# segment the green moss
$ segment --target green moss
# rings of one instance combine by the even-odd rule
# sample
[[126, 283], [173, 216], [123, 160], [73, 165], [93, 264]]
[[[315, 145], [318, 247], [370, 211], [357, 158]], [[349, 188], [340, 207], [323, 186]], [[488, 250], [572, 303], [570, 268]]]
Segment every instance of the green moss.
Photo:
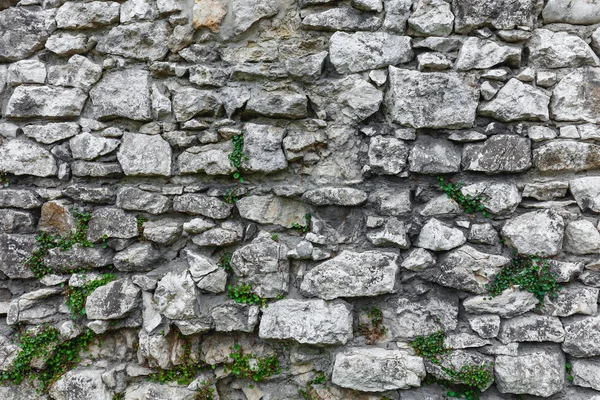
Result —
[[81, 287], [69, 287], [67, 290], [67, 304], [71, 312], [74, 319], [86, 315], [85, 304], [87, 297], [98, 288], [107, 284], [117, 279], [116, 275], [109, 273], [104, 275], [100, 278], [85, 284]]
[[472, 196], [463, 194], [461, 190], [463, 186], [463, 183], [459, 183], [445, 182], [444, 178], [438, 177], [440, 185], [450, 199], [454, 200], [467, 214], [473, 214], [478, 211], [482, 212], [484, 217], [489, 218], [490, 214], [485, 209], [485, 205], [482, 203], [486, 200], [479, 194]]

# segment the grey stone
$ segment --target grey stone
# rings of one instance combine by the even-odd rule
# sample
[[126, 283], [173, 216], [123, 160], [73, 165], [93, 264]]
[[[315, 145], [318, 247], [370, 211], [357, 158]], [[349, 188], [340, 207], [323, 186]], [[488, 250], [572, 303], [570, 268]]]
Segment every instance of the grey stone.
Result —
[[98, 288], [88, 295], [85, 306], [87, 318], [105, 320], [118, 319], [122, 318], [135, 309], [139, 302], [141, 290], [128, 279], [122, 279], [108, 283]]
[[420, 211], [420, 215], [425, 216], [432, 216], [448, 214], [456, 214], [460, 212], [460, 206], [454, 201], [445, 194], [435, 197], [426, 204], [424, 208]]
[[563, 22], [571, 24], [580, 24], [584, 25], [589, 24], [594, 24], [600, 22], [600, 5], [596, 3], [590, 2], [583, 0], [573, 0], [569, 1], [563, 0], [549, 0], [543, 10], [542, 16], [546, 24], [554, 22]]
[[6, 81], [9, 86], [16, 86], [22, 84], [44, 84], [46, 79], [46, 68], [45, 64], [38, 60], [22, 60], [11, 64], [8, 66]]
[[33, 273], [25, 264], [26, 260], [28, 259], [35, 248], [36, 241], [34, 235], [0, 234], [0, 271], [11, 279], [26, 279], [35, 277]]
[[600, 316], [591, 316], [564, 323], [565, 335], [565, 340], [562, 346], [562, 350], [566, 353], [574, 357], [590, 357], [600, 355]]
[[148, 72], [134, 69], [130, 69], [122, 71], [113, 71], [106, 73], [90, 92], [90, 97], [93, 107], [95, 117], [101, 119], [117, 118], [121, 117], [140, 121], [151, 120], [150, 84]]
[[259, 329], [259, 337], [266, 339], [292, 339], [300, 343], [315, 345], [345, 345], [352, 337], [352, 306], [343, 301], [327, 302], [319, 299], [307, 300], [284, 299], [271, 304], [268, 308], [264, 309]]
[[466, 241], [466, 237], [460, 229], [450, 227], [444, 224], [436, 218], [432, 218], [423, 226], [415, 244], [415, 246], [435, 251], [443, 251], [452, 249], [463, 245]]
[[108, 207], [95, 210], [89, 222], [88, 235], [88, 239], [93, 242], [97, 242], [105, 235], [109, 238], [115, 238], [128, 239], [138, 236], [137, 220], [134, 215], [129, 214], [122, 210], [117, 208]]
[[470, 36], [464, 43], [458, 55], [456, 66], [457, 71], [465, 71], [475, 69], [487, 69], [503, 63], [515, 66], [519, 65], [521, 58], [521, 48], [516, 46], [508, 45], [503, 45], [493, 41]]
[[29, 140], [23, 139], [16, 139], [4, 143], [0, 148], [0, 171], [17, 175], [30, 175], [42, 177], [56, 176], [58, 171], [56, 160], [50, 152]]
[[584, 121], [592, 123], [600, 123], [600, 117], [596, 111], [597, 103], [594, 93], [596, 89], [600, 84], [600, 68], [586, 67], [576, 69], [562, 78], [558, 84], [554, 87], [550, 108], [552, 118], [559, 121]]
[[148, 135], [125, 132], [123, 136], [121, 145], [117, 154], [117, 158], [125, 174], [129, 176], [152, 176], [156, 175], [163, 176], [171, 176], [171, 161], [172, 151], [170, 145], [158, 135]]
[[[100, 39], [96, 47], [97, 52], [150, 61], [162, 60], [168, 52], [167, 41], [170, 34], [170, 25], [165, 21], [159, 21], [155, 22], [142, 22], [116, 26]], [[151, 36], [147, 32], [152, 32]]]
[[216, 246], [218, 247], [230, 245], [240, 241], [243, 237], [244, 227], [242, 223], [226, 221], [220, 227], [211, 229], [207, 231], [192, 237], [193, 243], [199, 246]]
[[[460, 378], [452, 375], [447, 371], [459, 371], [468, 366], [472, 367], [476, 366], [488, 371], [490, 374], [494, 371], [489, 359], [484, 357], [478, 353], [461, 350], [455, 350], [447, 354], [441, 355], [439, 358], [439, 364], [427, 359], [424, 360], [427, 373], [438, 379], [440, 379], [454, 383], [459, 384], [463, 382]], [[489, 387], [493, 383], [492, 379], [485, 384]], [[482, 385], [481, 389], [484, 390], [488, 388]]]
[[170, 209], [170, 202], [169, 198], [160, 194], [145, 191], [134, 187], [127, 186], [119, 188], [117, 192], [116, 205], [125, 210], [142, 211], [157, 215], [164, 213]]
[[390, 65], [389, 72], [390, 90], [386, 93], [385, 104], [393, 121], [415, 128], [466, 128], [471, 127], [474, 121], [479, 95], [475, 85], [471, 78], [454, 73], [425, 73], [396, 68]]
[[565, 317], [576, 314], [595, 315], [598, 309], [598, 305], [599, 289], [585, 286], [578, 284], [572, 284], [561, 287], [562, 288], [555, 297], [546, 297], [545, 302], [544, 312], [552, 316]]
[[550, 140], [556, 138], [557, 136], [556, 132], [551, 128], [544, 126], [533, 126], [528, 129], [528, 137], [535, 142], [538, 142], [546, 140]]
[[486, 210], [493, 214], [500, 215], [512, 214], [517, 208], [521, 201], [521, 196], [517, 187], [514, 183], [494, 183], [482, 182], [462, 187], [461, 191], [464, 195], [479, 196], [483, 198], [482, 202]]
[[248, 115], [255, 116], [263, 116], [273, 118], [278, 118], [297, 119], [307, 117], [307, 99], [305, 95], [291, 92], [279, 91], [268, 92], [260, 90], [253, 90], [250, 99], [246, 105], [245, 111]]
[[59, 400], [70, 400], [74, 398], [81, 398], [108, 399], [113, 396], [113, 392], [104, 384], [102, 379], [103, 369], [78, 367], [65, 373], [55, 384], [51, 385], [49, 392], [54, 399]]
[[229, 140], [228, 142], [210, 144], [203, 146], [197, 146], [186, 149], [177, 159], [180, 173], [184, 174], [204, 172], [209, 175], [229, 175], [236, 171], [228, 157], [233, 152], [233, 146]]
[[494, 135], [481, 144], [468, 144], [464, 146], [462, 159], [463, 169], [470, 171], [477, 171], [489, 173], [518, 172], [522, 172], [531, 167], [531, 143], [529, 139], [514, 135]]
[[255, 305], [249, 305], [239, 304], [232, 301], [227, 303], [218, 305], [211, 310], [211, 316], [215, 324], [215, 330], [218, 332], [231, 332], [235, 331], [248, 332], [253, 332], [258, 322], [259, 307]]
[[401, 190], [396, 188], [382, 188], [370, 194], [369, 201], [375, 203], [380, 214], [385, 215], [399, 216], [406, 213], [410, 212], [412, 207], [410, 196], [410, 189]]
[[385, 17], [383, 23], [383, 28], [386, 30], [398, 33], [404, 33], [406, 29], [407, 21], [411, 13], [411, 7], [414, 0], [385, 0]]
[[183, 257], [187, 260], [189, 267], [189, 272], [193, 279], [197, 282], [201, 278], [217, 270], [218, 268], [217, 264], [210, 259], [198, 253], [188, 249], [184, 249], [182, 252]]
[[541, 171], [571, 171], [576, 172], [596, 169], [600, 167], [600, 146], [588, 143], [579, 142], [568, 140], [556, 140], [541, 146], [533, 151], [533, 160], [535, 167]]
[[74, 159], [92, 160], [104, 155], [108, 154], [115, 150], [119, 146], [120, 141], [116, 139], [110, 139], [93, 135], [87, 132], [83, 132], [75, 136], [69, 140], [69, 145]]
[[404, 223], [393, 217], [386, 220], [383, 230], [375, 232], [369, 232], [366, 237], [376, 246], [380, 246], [385, 247], [389, 246], [403, 248], [401, 249], [406, 249], [410, 247], [410, 241], [408, 237], [408, 230]]
[[454, 16], [451, 11], [449, 3], [442, 0], [417, 0], [413, 6], [413, 11], [408, 20], [408, 25], [412, 32], [418, 35], [433, 36], [447, 36], [452, 33], [454, 21]]
[[596, 212], [600, 212], [600, 178], [594, 177], [581, 177], [569, 181], [569, 188], [578, 205], [582, 211], [590, 210]]
[[358, 32], [350, 34], [342, 32], [335, 32], [330, 39], [330, 60], [338, 73], [342, 74], [353, 73], [404, 63], [411, 61], [414, 56], [410, 44], [411, 41], [410, 37], [389, 34], [384, 32]]
[[71, 165], [72, 173], [74, 176], [83, 177], [117, 177], [123, 175], [123, 171], [119, 163], [88, 162], [84, 161], [74, 161]]
[[436, 263], [436, 258], [433, 253], [421, 248], [414, 248], [405, 258], [401, 265], [402, 267], [412, 271], [417, 272], [423, 271], [435, 265]]
[[16, 118], [44, 117], [51, 118], [57, 118], [78, 117], [81, 113], [87, 96], [82, 90], [75, 88], [67, 88], [47, 86], [18, 86], [14, 91], [8, 102], [6, 109], [6, 116]]
[[585, 220], [576, 220], [568, 223], [565, 228], [564, 235], [564, 251], [579, 255], [599, 253], [600, 251], [600, 234], [592, 222]]
[[267, 18], [276, 15], [279, 11], [279, 2], [275, 0], [233, 0], [231, 6], [231, 11], [233, 15], [233, 30], [236, 35], [239, 35], [249, 29], [251, 25], [263, 18]]
[[[485, 340], [478, 336], [478, 335], [466, 333], [458, 333], [456, 334], [452, 334], [448, 336], [444, 339], [444, 345], [450, 348], [455, 350], [460, 349], [473, 348], [477, 348], [492, 344], [489, 340]], [[456, 356], [456, 353], [452, 354]], [[455, 357], [453, 360], [457, 358]]]
[[541, 348], [537, 351], [532, 351], [531, 353], [514, 356], [510, 356], [500, 355], [496, 357], [495, 364], [495, 378], [498, 389], [502, 393], [528, 394], [545, 397], [548, 397], [562, 390], [565, 383], [565, 356], [557, 349], [551, 349]]
[[52, 34], [45, 43], [45, 48], [60, 56], [65, 56], [75, 54], [81, 54], [86, 52], [88, 45], [88, 39], [87, 35], [81, 33], [63, 32], [58, 32]]
[[166, 218], [158, 220], [145, 222], [143, 225], [144, 232], [143, 233], [144, 238], [153, 242], [163, 245], [171, 245], [179, 238], [182, 232], [182, 224], [181, 220]]
[[409, 355], [406, 351], [396, 350], [389, 350], [378, 348], [350, 348], [336, 355], [333, 369], [332, 382], [338, 386], [368, 392], [379, 392], [387, 390], [406, 389], [413, 387], [419, 387], [426, 374], [422, 358]]
[[325, 11], [313, 13], [305, 17], [302, 21], [302, 28], [309, 30], [334, 31], [373, 31], [380, 27], [382, 22], [380, 18], [371, 14], [362, 12], [350, 7], [337, 7]]
[[211, 91], [205, 90], [201, 90], [189, 87], [184, 87], [174, 91], [172, 106], [177, 122], [185, 122], [196, 116], [214, 115], [219, 104], [217, 99]]
[[369, 117], [378, 111], [383, 100], [383, 93], [379, 90], [369, 83], [362, 79], [356, 79], [353, 77], [349, 77], [344, 81], [348, 82], [352, 82], [347, 91], [343, 92], [339, 98], [340, 104], [347, 106], [342, 109], [343, 114], [353, 120], [358, 121], [362, 121]]
[[407, 145], [403, 141], [393, 138], [379, 136], [375, 136], [370, 139], [368, 155], [369, 159], [369, 164], [373, 172], [376, 172], [385, 175], [395, 175], [400, 173], [406, 165], [409, 149]]
[[57, 10], [56, 17], [57, 27], [65, 29], [80, 29], [95, 28], [114, 23], [119, 21], [119, 15], [120, 5], [116, 2], [92, 1], [87, 3], [74, 3], [68, 2], [64, 4]]
[[333, 205], [340, 206], [358, 206], [364, 204], [367, 200], [368, 195], [365, 191], [358, 189], [346, 187], [321, 187], [321, 188], [309, 190], [303, 194], [302, 199], [308, 203], [319, 206]]
[[496, 29], [513, 29], [520, 26], [529, 27], [533, 26], [541, 9], [542, 3], [537, 0], [520, 0], [516, 1], [508, 0], [453, 0], [452, 5], [452, 10], [455, 16], [455, 32], [463, 34], [484, 26], [490, 26]]
[[544, 256], [552, 256], [558, 254], [562, 248], [565, 225], [562, 217], [555, 210], [544, 210], [531, 212], [514, 217], [508, 220], [502, 229], [501, 234], [504, 239], [506, 245], [515, 248], [520, 254], [529, 255], [544, 254]]
[[45, 260], [47, 265], [51, 266], [59, 271], [71, 271], [83, 268], [98, 268], [105, 267], [112, 264], [114, 252], [110, 249], [105, 249], [101, 246], [89, 247], [84, 247], [80, 244], [76, 244], [69, 250], [65, 251], [58, 248], [50, 249]]
[[35, 228], [33, 215], [29, 212], [17, 210], [5, 209], [0, 209], [0, 233], [31, 233], [35, 232]]
[[275, 224], [291, 228], [293, 223], [297, 223], [301, 225], [305, 225], [305, 215], [311, 211], [306, 204], [295, 200], [272, 195], [258, 196], [255, 195], [241, 198], [236, 204], [242, 218], [254, 221], [263, 224]]
[[161, 314], [170, 319], [175, 320], [193, 320], [197, 318], [198, 302], [197, 289], [193, 280], [187, 270], [180, 272], [173, 271], [168, 273], [159, 281], [154, 294], [154, 300]]
[[140, 243], [135, 243], [116, 254], [113, 261], [117, 270], [126, 272], [141, 271], [148, 271], [153, 269], [158, 266], [157, 262], [160, 258], [160, 252], [153, 248], [152, 244], [148, 242], [144, 242]]
[[487, 290], [486, 285], [490, 283], [502, 268], [510, 264], [511, 260], [503, 256], [489, 254], [481, 252], [470, 246], [466, 245], [452, 251], [440, 262], [438, 262], [439, 267], [431, 270], [436, 281], [440, 285], [478, 294], [484, 294]]
[[440, 53], [434, 52], [425, 52], [427, 53], [422, 53], [417, 56], [417, 63], [419, 71], [440, 71], [452, 68], [453, 64], [445, 55]]
[[598, 58], [586, 42], [578, 36], [570, 35], [566, 32], [555, 32], [545, 29], [536, 29], [533, 34], [527, 45], [530, 52], [529, 60], [532, 66], [536, 68], [559, 68], [578, 67], [586, 65], [598, 66], [599, 62]]
[[425, 135], [419, 135], [411, 151], [409, 158], [409, 171], [414, 172], [428, 174], [451, 173], [460, 171], [461, 156], [460, 147], [447, 140]]
[[518, 80], [513, 78], [499, 91], [495, 98], [489, 102], [481, 104], [478, 108], [479, 115], [489, 116], [507, 122], [523, 120], [534, 121], [547, 121], [549, 117], [548, 105], [550, 101], [550, 97], [541, 89], [525, 84]]
[[566, 195], [566, 192], [569, 187], [569, 183], [565, 181], [550, 181], [552, 182], [538, 183], [527, 183], [523, 191], [523, 197], [529, 197], [534, 198], [541, 201], [548, 201], [563, 197]]
[[500, 239], [497, 232], [491, 224], [488, 223], [484, 224], [473, 224], [469, 232], [468, 240], [473, 243], [495, 245], [499, 243]]
[[447, 331], [451, 331], [457, 328], [458, 308], [458, 300], [455, 298], [449, 298], [440, 294], [439, 292], [432, 292], [435, 294], [429, 298], [417, 301], [413, 299], [404, 298], [400, 298], [396, 301], [391, 303], [393, 307], [391, 314], [391, 318], [387, 319], [384, 313], [384, 325], [389, 329], [391, 337], [402, 340], [415, 339], [418, 335], [426, 336], [436, 332], [441, 329]]
[[564, 342], [565, 333], [562, 325], [560, 319], [556, 317], [535, 315], [536, 314], [528, 314], [519, 316], [504, 321], [499, 332], [498, 339], [505, 344], [512, 342]]
[[563, 262], [555, 260], [549, 260], [550, 267], [550, 271], [554, 273], [558, 282], [568, 282], [572, 280], [580, 274], [581, 274], [584, 268], [584, 263], [580, 262]]
[[122, 5], [120, 12], [120, 22], [123, 23], [132, 21], [137, 20], [149, 20], [156, 19], [158, 15], [158, 10], [155, 3], [147, 0], [129, 0]]
[[60, 290], [56, 288], [45, 288], [25, 293], [19, 297], [12, 300], [9, 304], [6, 321], [8, 325], [14, 325], [20, 323], [38, 324], [46, 322], [56, 314], [57, 310], [57, 305], [55, 301], [56, 297]]
[[536, 307], [538, 301], [532, 293], [509, 288], [497, 296], [489, 299], [488, 295], [481, 295], [467, 298], [462, 302], [466, 312], [476, 314], [496, 314], [503, 318], [511, 318], [532, 310]]
[[571, 365], [572, 365], [571, 375], [573, 376], [572, 384], [583, 387], [589, 387], [597, 391], [600, 390], [600, 365], [597, 360], [573, 360]]
[[497, 315], [478, 315], [476, 316], [469, 316], [468, 319], [470, 327], [480, 336], [487, 339], [494, 338], [498, 335], [500, 328], [501, 318]]
[[[221, 293], [225, 291], [226, 286], [228, 277], [228, 273], [223, 269], [219, 269], [214, 272], [200, 278], [197, 284], [197, 287], [204, 291], [212, 293]], [[248, 317], [251, 317], [250, 311], [249, 309]], [[215, 317], [215, 324], [218, 324], [218, 322]], [[247, 321], [251, 323], [251, 320]], [[213, 316], [214, 319], [214, 313]]]
[[285, 132], [285, 129], [267, 125], [248, 123], [245, 124], [244, 143], [242, 166], [249, 171], [256, 172], [272, 173], [287, 168], [288, 163], [282, 148], [282, 143]]
[[19, 189], [3, 188], [0, 192], [0, 207], [6, 207], [26, 209], [31, 209], [38, 208], [42, 206], [42, 201], [38, 198], [34, 192], [29, 190], [23, 189]]
[[365, 11], [370, 11], [381, 12], [383, 9], [383, 5], [381, 0], [352, 0], [352, 6], [357, 9]]
[[78, 134], [80, 129], [78, 123], [68, 122], [50, 123], [52, 122], [41, 125], [28, 125], [21, 128], [26, 136], [35, 140], [40, 143], [47, 144], [51, 144], [74, 136]]
[[[42, 11], [33, 9], [29, 7], [11, 7], [7, 9], [0, 11], [0, 30], [3, 34], [0, 40], [0, 62], [3, 63], [20, 60], [30, 56], [42, 48], [50, 33], [49, 15]], [[0, 85], [1, 90], [3, 85]]]
[[194, 215], [202, 215], [210, 218], [221, 219], [227, 218], [231, 213], [232, 206], [223, 202], [222, 200], [202, 194], [186, 194], [175, 197], [173, 201], [173, 209], [179, 212], [183, 212]]
[[94, 63], [84, 56], [79, 55], [75, 55], [71, 57], [66, 65], [52, 66], [49, 69], [48, 78], [48, 82], [53, 85], [60, 86], [75, 87], [83, 89], [87, 89], [96, 83], [102, 77], [102, 66]]
[[286, 60], [285, 63], [286, 69], [289, 75], [296, 78], [307, 79], [318, 79], [321, 74], [325, 60], [329, 53], [326, 51], [325, 51], [299, 58], [291, 58]]
[[194, 218], [188, 221], [183, 224], [183, 228], [187, 233], [196, 234], [201, 233], [210, 229], [214, 227], [215, 225], [213, 222], [205, 218], [200, 217], [198, 218]]
[[[168, 384], [162, 384], [151, 382], [144, 382], [138, 385], [133, 385], [127, 388], [126, 394], [126, 398], [137, 399], [168, 400], [172, 399], [193, 400], [196, 393], [196, 391], [192, 389], [172, 383]], [[157, 346], [160, 350], [165, 344]]]

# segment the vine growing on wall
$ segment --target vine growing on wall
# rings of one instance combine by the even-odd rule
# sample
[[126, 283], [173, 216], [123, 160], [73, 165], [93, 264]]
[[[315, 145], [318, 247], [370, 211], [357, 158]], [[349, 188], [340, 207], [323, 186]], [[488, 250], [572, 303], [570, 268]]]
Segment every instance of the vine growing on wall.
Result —
[[80, 287], [73, 287], [69, 286], [66, 292], [67, 300], [67, 305], [71, 311], [73, 319], [83, 316], [86, 316], [85, 304], [88, 296], [98, 288], [107, 284], [117, 279], [116, 274], [109, 273], [104, 275], [100, 278], [87, 283]]
[[237, 180], [241, 183], [243, 183], [246, 181], [242, 175], [242, 171], [244, 170], [242, 163], [244, 161], [248, 161], [248, 157], [245, 157], [243, 153], [244, 151], [244, 129], [242, 132], [238, 134], [233, 135], [231, 139], [233, 146], [233, 151], [229, 154], [229, 158], [231, 165], [235, 168], [235, 172], [233, 174], [233, 178]]
[[490, 216], [489, 212], [485, 210], [484, 200], [485, 200], [482, 194], [477, 194], [474, 196], [467, 194], [465, 195], [461, 190], [464, 184], [463, 182], [458, 183], [446, 182], [443, 177], [438, 177], [439, 184], [450, 199], [454, 200], [467, 214], [473, 214], [480, 211], [484, 217], [489, 218]]

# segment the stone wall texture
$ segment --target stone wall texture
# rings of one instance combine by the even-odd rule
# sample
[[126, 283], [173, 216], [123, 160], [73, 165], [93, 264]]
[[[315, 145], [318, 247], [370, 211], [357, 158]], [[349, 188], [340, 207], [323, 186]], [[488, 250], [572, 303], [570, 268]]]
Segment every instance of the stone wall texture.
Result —
[[[439, 380], [462, 382], [451, 372], [466, 366], [486, 368], [493, 380], [482, 385], [480, 399], [600, 400], [600, 231], [600, 0], [135, 0], [118, 1], [0, 0], [0, 397], [7, 400], [160, 400], [199, 399], [264, 400], [442, 400], [459, 389], [443, 387]], [[41, 356], [21, 364], [25, 340], [53, 328], [61, 332], [56, 346], [92, 332], [99, 338], [41, 390], [37, 381], [6, 379], [10, 372], [30, 368], [34, 379], [53, 366]], [[545, 297], [513, 282], [492, 298], [488, 287], [517, 260], [516, 254], [543, 257], [534, 270], [547, 272], [561, 289]], [[432, 361], [410, 345], [415, 339], [443, 331], [445, 351]], [[200, 366], [191, 380], [154, 382], [155, 374], [189, 365]], [[445, 193], [439, 178], [482, 202], [471, 211]], [[236, 377], [230, 354], [238, 349], [251, 356], [250, 372]], [[264, 379], [251, 379], [253, 371], [263, 371], [255, 361], [273, 356], [280, 365]], [[371, 336], [373, 309], [382, 313], [384, 331]], [[87, 292], [74, 316], [73, 293]], [[544, 278], [540, 272], [531, 278], [534, 286]], [[236, 293], [241, 286], [258, 297]]]

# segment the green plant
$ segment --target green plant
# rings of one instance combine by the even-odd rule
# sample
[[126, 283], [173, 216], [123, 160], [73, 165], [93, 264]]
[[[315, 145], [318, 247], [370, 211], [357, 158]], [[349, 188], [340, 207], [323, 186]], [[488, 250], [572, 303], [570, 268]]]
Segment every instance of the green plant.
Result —
[[533, 293], [539, 302], [538, 309], [544, 306], [544, 299], [546, 295], [552, 298], [556, 296], [561, 288], [557, 281], [557, 275], [550, 270], [550, 265], [548, 260], [537, 255], [530, 255], [524, 256], [515, 254], [510, 265], [502, 269], [495, 277], [493, 282], [486, 285], [487, 293], [493, 297], [500, 295], [504, 290], [518, 285], [520, 289]]
[[241, 171], [244, 169], [242, 165], [242, 161], [248, 161], [248, 157], [243, 156], [244, 146], [244, 131], [241, 133], [233, 136], [231, 140], [233, 144], [233, 151], [229, 155], [229, 159], [231, 164], [236, 170], [233, 174], [233, 178], [237, 180], [241, 183], [244, 183], [245, 179], [241, 174]]
[[206, 366], [206, 364], [200, 361], [193, 361], [191, 356], [192, 346], [185, 337], [178, 331], [174, 334], [181, 340], [183, 340], [183, 346], [182, 364], [174, 366], [173, 368], [167, 369], [162, 369], [148, 376], [147, 380], [162, 384], [175, 381], [180, 385], [188, 385], [195, 379], [199, 372], [203, 370]]
[[36, 239], [37, 248], [33, 251], [31, 256], [25, 262], [25, 266], [31, 269], [35, 276], [39, 279], [50, 273], [54, 272], [54, 268], [45, 264], [45, 258], [51, 249], [58, 248], [64, 251], [70, 250], [75, 244], [79, 244], [85, 247], [92, 247], [95, 245], [87, 239], [88, 224], [92, 214], [88, 212], [80, 212], [76, 206], [73, 210], [73, 216], [76, 222], [76, 229], [75, 234], [71, 232], [64, 236], [58, 235], [53, 235], [41, 230]]
[[417, 336], [410, 344], [415, 351], [416, 354], [424, 358], [426, 358], [433, 363], [440, 364], [439, 356], [447, 353], [451, 350], [445, 346], [444, 342], [446, 335], [443, 330], [439, 330], [436, 332], [427, 336]]
[[233, 204], [235, 203], [242, 198], [242, 192], [240, 191], [240, 187], [236, 185], [235, 187], [227, 189], [224, 194], [223, 197], [224, 201], [228, 204]]
[[387, 330], [383, 323], [383, 312], [376, 305], [369, 310], [367, 310], [367, 317], [371, 320], [370, 324], [363, 323], [359, 324], [358, 329], [361, 335], [365, 336], [367, 340], [368, 344], [373, 344], [376, 342], [386, 334]]
[[458, 383], [472, 388], [483, 389], [488, 386], [492, 379], [492, 374], [488, 365], [464, 365], [459, 371], [449, 368], [441, 368]]
[[[41, 391], [45, 392], [53, 382], [80, 362], [80, 352], [88, 348], [92, 341], [96, 336], [94, 332], [90, 330], [72, 339], [62, 340], [58, 329], [44, 324], [37, 333], [26, 333], [20, 336], [19, 343], [21, 350], [9, 370], [0, 374], [0, 380], [19, 384], [25, 379], [37, 380]], [[40, 370], [35, 369], [30, 365], [35, 358], [43, 360], [44, 369]]]
[[100, 278], [84, 284], [82, 287], [69, 287], [66, 292], [67, 298], [67, 304], [71, 312], [74, 319], [80, 316], [86, 316], [85, 304], [87, 297], [98, 288], [107, 284], [117, 279], [116, 274], [109, 273], [104, 275]]
[[312, 215], [310, 213], [306, 213], [304, 217], [306, 222], [306, 225], [300, 225], [299, 223], [293, 222], [292, 224], [292, 228], [295, 229], [300, 233], [306, 233], [310, 231], [310, 227], [312, 219]]
[[229, 356], [234, 362], [225, 365], [225, 370], [232, 373], [237, 378], [248, 378], [253, 380], [256, 382], [261, 382], [263, 380], [281, 372], [279, 365], [279, 361], [276, 355], [265, 357], [260, 357], [254, 354], [245, 354], [240, 345], [236, 344], [232, 347], [233, 352]]
[[124, 395], [125, 397], [124, 393], [115, 393], [115, 394], [112, 399], [113, 400], [123, 400], [125, 399]]
[[144, 241], [146, 240], [144, 234], [144, 223], [149, 221], [148, 220], [148, 219], [143, 216], [139, 215], [137, 217], [137, 223], [138, 237], [139, 241]]
[[6, 175], [6, 173], [2, 171], [0, 171], [0, 187], [7, 187], [10, 185], [10, 181]]
[[227, 252], [222, 255], [217, 264], [217, 266], [225, 269], [225, 271], [229, 272], [233, 272], [233, 270], [231, 266], [231, 262], [232, 254], [228, 252]]
[[440, 185], [450, 199], [454, 200], [467, 214], [473, 214], [478, 211], [481, 211], [484, 217], [489, 218], [490, 214], [485, 210], [484, 199], [481, 194], [477, 194], [474, 196], [467, 194], [468, 195], [463, 194], [461, 190], [463, 186], [463, 182], [459, 183], [445, 182], [444, 178], [438, 177]]
[[214, 388], [212, 387], [211, 386], [210, 382], [204, 381], [202, 381], [200, 386], [197, 388], [194, 400], [214, 400]]
[[280, 241], [279, 240], [279, 235], [277, 234], [273, 234], [271, 237], [272, 240], [276, 242]]
[[256, 304], [262, 307], [267, 307], [267, 300], [254, 293], [251, 285], [242, 282], [241, 284], [234, 285], [228, 285], [228, 297], [234, 300], [235, 302], [245, 304]]
[[569, 381], [573, 381], [574, 380], [574, 376], [572, 374], [572, 366], [570, 363], [566, 363], [565, 366], [567, 374], [567, 378]]

